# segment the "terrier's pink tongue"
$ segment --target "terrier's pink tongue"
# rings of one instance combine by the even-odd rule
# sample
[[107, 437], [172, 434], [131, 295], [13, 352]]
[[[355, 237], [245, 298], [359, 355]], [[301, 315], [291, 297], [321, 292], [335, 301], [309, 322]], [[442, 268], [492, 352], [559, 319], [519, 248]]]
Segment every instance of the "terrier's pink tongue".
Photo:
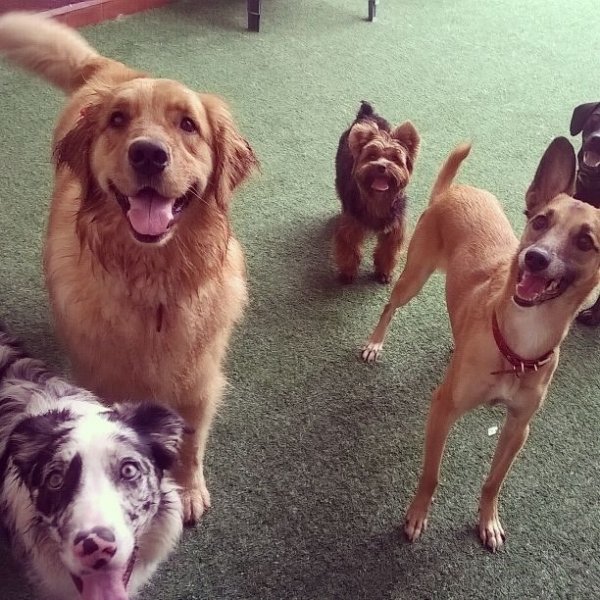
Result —
[[538, 275], [536, 275], [526, 271], [521, 280], [516, 287], [516, 292], [519, 298], [526, 300], [533, 300], [544, 291], [547, 283], [547, 279]]
[[112, 570], [90, 575], [82, 578], [83, 586], [81, 594], [82, 600], [128, 600], [128, 596], [126, 590], [123, 580], [125, 572], [124, 570]]
[[142, 235], [160, 235], [166, 232], [173, 218], [173, 206], [176, 199], [169, 199], [154, 193], [148, 193], [146, 192], [136, 196], [129, 197], [130, 208], [127, 213], [127, 217], [131, 225], [136, 232]]
[[376, 177], [375, 178], [371, 186], [371, 188], [377, 191], [387, 191], [389, 188], [389, 183], [386, 177]]

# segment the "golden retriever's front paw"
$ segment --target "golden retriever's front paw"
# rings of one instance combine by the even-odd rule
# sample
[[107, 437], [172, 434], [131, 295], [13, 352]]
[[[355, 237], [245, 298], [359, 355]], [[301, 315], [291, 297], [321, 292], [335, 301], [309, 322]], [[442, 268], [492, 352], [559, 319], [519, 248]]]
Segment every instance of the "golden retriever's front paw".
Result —
[[482, 542], [490, 551], [495, 552], [503, 545], [506, 538], [505, 533], [500, 521], [496, 507], [490, 509], [480, 509], [479, 528], [479, 534]]
[[203, 515], [211, 506], [210, 495], [206, 485], [196, 485], [182, 490], [181, 494], [183, 509], [183, 520], [185, 525], [194, 525], [200, 520]]
[[380, 352], [381, 354], [383, 344], [379, 343], [369, 342], [363, 348], [361, 353], [361, 357], [364, 362], [371, 363], [375, 362], [379, 358]]

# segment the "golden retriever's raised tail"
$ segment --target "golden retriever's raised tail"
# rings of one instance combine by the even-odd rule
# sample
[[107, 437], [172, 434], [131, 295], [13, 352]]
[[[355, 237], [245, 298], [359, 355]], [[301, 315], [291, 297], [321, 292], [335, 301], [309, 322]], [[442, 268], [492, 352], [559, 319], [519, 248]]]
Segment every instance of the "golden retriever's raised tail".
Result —
[[44, 78], [67, 93], [71, 93], [81, 86], [101, 65], [112, 61], [99, 55], [76, 31], [51, 19], [35, 13], [13, 12], [0, 17], [0, 51], [6, 58], [24, 68]]

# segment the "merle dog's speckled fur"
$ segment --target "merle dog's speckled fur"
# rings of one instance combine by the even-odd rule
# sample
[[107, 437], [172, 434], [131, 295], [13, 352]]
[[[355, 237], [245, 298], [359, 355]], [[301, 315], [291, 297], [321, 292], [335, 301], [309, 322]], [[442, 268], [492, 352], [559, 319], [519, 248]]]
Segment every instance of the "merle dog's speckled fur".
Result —
[[[0, 519], [26, 575], [43, 590], [44, 598], [67, 600], [79, 598], [87, 576], [102, 577], [102, 570], [108, 563], [127, 572], [127, 594], [134, 594], [171, 550], [181, 533], [181, 503], [177, 489], [165, 472], [175, 460], [183, 432], [183, 421], [171, 411], [155, 405], [118, 405], [108, 409], [93, 395], [55, 376], [39, 361], [29, 357], [14, 339], [0, 327]], [[109, 546], [108, 553], [97, 559], [94, 553], [103, 539]], [[83, 544], [80, 557], [74, 550], [78, 544]], [[98, 534], [85, 540], [90, 530]]]

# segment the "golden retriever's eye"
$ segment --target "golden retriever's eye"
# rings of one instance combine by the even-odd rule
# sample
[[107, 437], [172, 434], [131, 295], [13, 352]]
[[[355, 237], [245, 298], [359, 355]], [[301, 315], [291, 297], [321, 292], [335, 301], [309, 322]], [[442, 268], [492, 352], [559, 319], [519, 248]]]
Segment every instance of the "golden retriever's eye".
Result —
[[185, 131], [189, 133], [192, 133], [197, 131], [197, 127], [193, 120], [187, 117], [185, 117], [181, 120], [180, 124], [180, 128]]
[[583, 251], [588, 251], [596, 247], [593, 239], [588, 233], [582, 233], [577, 236], [576, 240], [576, 244], [579, 249]]
[[110, 126], [116, 128], [120, 128], [125, 125], [126, 121], [126, 115], [121, 111], [114, 111], [111, 115], [109, 121]]
[[549, 218], [545, 215], [538, 215], [531, 221], [531, 225], [533, 229], [537, 231], [541, 231], [547, 229], [549, 224]]

